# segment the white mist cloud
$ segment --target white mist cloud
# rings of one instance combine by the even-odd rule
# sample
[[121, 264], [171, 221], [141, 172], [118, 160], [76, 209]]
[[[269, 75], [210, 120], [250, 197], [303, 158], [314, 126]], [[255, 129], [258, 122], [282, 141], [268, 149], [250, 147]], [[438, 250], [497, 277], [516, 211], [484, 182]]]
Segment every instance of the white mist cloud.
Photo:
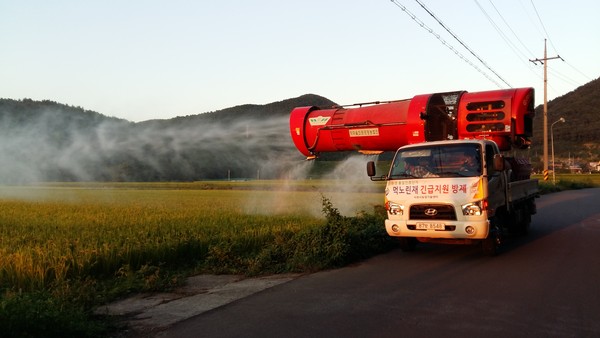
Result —
[[[259, 176], [272, 178], [302, 156], [296, 153], [289, 136], [288, 117], [284, 116], [259, 120], [240, 117], [229, 121], [211, 121], [200, 116], [162, 121], [151, 121], [135, 124], [120, 120], [106, 119], [99, 121], [49, 108], [35, 111], [24, 116], [0, 112], [0, 183], [13, 184], [59, 180], [183, 180], [225, 177], [225, 170], [238, 179]], [[224, 167], [216, 174], [214, 167]]]
[[[277, 179], [282, 181], [281, 194], [270, 194], [269, 200], [252, 198], [244, 205], [247, 212], [264, 214], [285, 213], [295, 210], [300, 203], [287, 193], [298, 188], [290, 181], [309, 179], [316, 163], [305, 159], [295, 148], [289, 136], [288, 115], [260, 119], [239, 117], [211, 121], [202, 116], [136, 123], [113, 119], [95, 119], [81, 115], [81, 111], [66, 113], [58, 109], [48, 108], [21, 114], [0, 114], [0, 184], [10, 185], [61, 180], [85, 181], [152, 180], [194, 180], [218, 178], [247, 179]], [[361, 192], [370, 182], [365, 169], [367, 161], [375, 158], [362, 155], [357, 155], [340, 162], [335, 169], [325, 176], [325, 180], [333, 182], [335, 186], [333, 190], [328, 186], [324, 189], [317, 183], [310, 189], [318, 192], [299, 194], [312, 202], [303, 204], [314, 216], [322, 216], [321, 194], [330, 199], [343, 214], [353, 215], [362, 204], [353, 192]]]

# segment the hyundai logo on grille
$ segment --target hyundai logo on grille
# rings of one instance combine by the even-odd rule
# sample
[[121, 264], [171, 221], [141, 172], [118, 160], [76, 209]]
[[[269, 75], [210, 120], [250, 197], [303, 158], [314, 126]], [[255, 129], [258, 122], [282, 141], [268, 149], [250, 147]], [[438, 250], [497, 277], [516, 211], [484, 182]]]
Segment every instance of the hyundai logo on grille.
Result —
[[425, 215], [429, 216], [433, 216], [437, 215], [438, 211], [434, 208], [427, 208], [427, 210], [426, 208], [424, 212], [425, 214]]

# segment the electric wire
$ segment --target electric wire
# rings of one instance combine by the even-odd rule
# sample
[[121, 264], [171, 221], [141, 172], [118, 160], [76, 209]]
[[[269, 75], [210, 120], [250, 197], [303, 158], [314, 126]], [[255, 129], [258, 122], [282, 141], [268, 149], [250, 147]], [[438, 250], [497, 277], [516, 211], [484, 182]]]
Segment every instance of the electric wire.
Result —
[[557, 50], [554, 45], [547, 31], [545, 26], [542, 21], [538, 11], [533, 1], [534, 0], [530, 0], [530, 2], [535, 13], [542, 28], [544, 32], [545, 37], [550, 43], [555, 52], [558, 54]]
[[525, 59], [532, 58], [533, 58], [534, 53], [530, 51], [528, 47], [522, 41], [516, 33], [512, 28], [511, 26], [506, 20], [495, 5], [492, 0], [488, 0], [498, 15], [511, 32], [512, 34], [515, 38], [525, 50], [529, 53], [530, 57], [528, 57], [523, 53], [522, 53], [525, 58]]
[[453, 38], [457, 41], [490, 71], [503, 82], [509, 87], [513, 87], [505, 80], [495, 71], [480, 57], [469, 47], [454, 33], [450, 29], [430, 10], [419, 0], [415, 0], [425, 11], [445, 29]]
[[[517, 55], [519, 61], [525, 65], [527, 69], [539, 79], [542, 79], [541, 75], [535, 71], [533, 66], [523, 60], [534, 58], [528, 58], [524, 52], [514, 43], [511, 40], [494, 21], [481, 4], [476, 0], [474, 0], [479, 9], [483, 13], [490, 23], [507, 45], [515, 54], [519, 53], [521, 56]], [[496, 13], [501, 19], [511, 32], [514, 37], [527, 52], [531, 55], [533, 54], [522, 41], [504, 17], [500, 11], [495, 5], [492, 0], [488, 0]], [[543, 36], [546, 35], [540, 31], [538, 27], [541, 26], [534, 23], [529, 15], [522, 2], [520, 1], [521, 6], [523, 7], [523, 11], [527, 16], [540, 35]], [[558, 76], [565, 81], [569, 81], [568, 77], [558, 74]], [[536, 14], [541, 24], [541, 18], [537, 12]], [[557, 73], [555, 70], [549, 69], [552, 74]], [[547, 84], [551, 89], [555, 90], [551, 84]]]
[[[496, 23], [483, 7], [477, 0], [474, 0], [476, 4], [480, 10], [496, 31], [514, 54], [524, 67], [536, 77], [541, 80], [543, 80], [543, 78], [539, 73], [535, 71], [535, 67], [525, 60], [529, 59], [525, 53], [516, 45], [510, 39], [502, 30]], [[521, 41], [516, 34], [512, 29], [508, 23], [502, 16], [498, 9], [494, 5], [491, 0], [489, 0], [499, 16], [503, 19], [504, 23], [511, 31], [518, 41]], [[531, 53], [526, 47], [525, 49]]]
[[519, 0], [519, 4], [521, 5], [522, 11], [520, 11], [526, 15], [529, 22], [532, 26], [538, 33], [542, 40], [545, 36], [545, 34], [544, 33], [540, 31], [539, 27], [540, 26], [535, 23], [530, 14], [530, 12], [527, 7], [523, 4], [522, 0]]
[[[474, 0], [474, 1], [479, 9], [483, 14], [492, 26], [504, 41], [511, 50], [516, 54], [518, 58], [523, 58], [521, 57], [527, 58], [527, 56], [525, 55], [519, 50], [517, 48], [504, 33], [491, 17], [487, 12], [481, 5], [477, 0]], [[517, 54], [521, 54], [520, 56]]]
[[460, 58], [472, 67], [497, 86], [497, 87], [502, 88], [502, 86], [499, 82], [495, 80], [489, 75], [459, 52], [459, 51], [443, 39], [440, 35], [436, 33], [428, 26], [424, 22], [418, 18], [403, 5], [396, 0], [392, 0], [390, 1], [404, 12], [414, 21], [423, 28], [439, 40], [442, 44], [448, 48], [453, 52]]
[[[550, 43], [550, 44], [556, 53], [557, 49], [554, 44], [548, 33], [539, 13], [533, 1], [534, 0], [530, 0], [533, 9], [544, 32], [546, 38]], [[551, 73], [556, 76], [563, 81], [572, 85], [580, 86], [582, 85], [580, 81], [577, 81], [553, 69]], [[558, 57], [565, 63], [574, 70], [580, 74], [589, 81], [592, 81], [588, 76], [576, 68], [568, 62], [566, 62], [562, 57]]]
[[[496, 13], [510, 32], [512, 37], [518, 42], [518, 45], [508, 36], [501, 29], [478, 1], [474, 0], [480, 10], [507, 45], [532, 74], [538, 78], [542, 77], [535, 71], [533, 66], [522, 60], [529, 59], [527, 55], [534, 55], [507, 21], [492, 0], [488, 0]], [[500, 84], [484, 71], [463, 55], [420, 19], [397, 0], [390, 1], [407, 14], [410, 18], [436, 38], [460, 58], [500, 88], [503, 88]], [[428, 8], [419, 0], [415, 0], [419, 6], [423, 8], [427, 13], [482, 64], [498, 78], [508, 86], [513, 87], [496, 72], [480, 57], [470, 48], [454, 33]], [[549, 41], [554, 51], [558, 51], [549, 35], [541, 16], [537, 9], [533, 0], [529, 1], [537, 19], [538, 24], [536, 24], [530, 15], [531, 11], [526, 9], [522, 0], [519, 0], [520, 5], [530, 21], [540, 35]], [[578, 81], [566, 75], [562, 74], [554, 68], [548, 68], [549, 72], [563, 82], [578, 86], [583, 85]], [[559, 58], [575, 71], [589, 81], [593, 80], [587, 75], [559, 56]], [[556, 91], [550, 83], [549, 87]]]
[[555, 76], [559, 78], [563, 81], [575, 86], [579, 86], [582, 84], [578, 81], [577, 81], [562, 73], [557, 71], [556, 69], [550, 68], [549, 67], [548, 71]]
[[[541, 26], [544, 32], [545, 36], [556, 53], [558, 54], [557, 49], [554, 44], [548, 33], [539, 13], [533, 1], [534, 0], [530, 0], [531, 4]], [[573, 65], [561, 58], [561, 60], [567, 64], [567, 65], [580, 74], [589, 81], [591, 81], [590, 77], [579, 70], [573, 66]], [[571, 81], [573, 85], [575, 82], [578, 86], [582, 84], [566, 76], [559, 73], [558, 74], [562, 76], [564, 81], [566, 82]]]
[[578, 69], [573, 66], [573, 65], [566, 61], [565, 62], [566, 64], [578, 73], [588, 80], [589, 81], [587, 82], [592, 81], [594, 80], [591, 78], [586, 74], [582, 72]]
[[[510, 50], [516, 55], [518, 60], [528, 68], [531, 72], [535, 74], [534, 70], [523, 60], [529, 59], [510, 39], [502, 30], [496, 23], [483, 7], [477, 0], [474, 0], [477, 6], [496, 31], [500, 36], [502, 40], [506, 43]], [[498, 15], [500, 13], [497, 11]]]

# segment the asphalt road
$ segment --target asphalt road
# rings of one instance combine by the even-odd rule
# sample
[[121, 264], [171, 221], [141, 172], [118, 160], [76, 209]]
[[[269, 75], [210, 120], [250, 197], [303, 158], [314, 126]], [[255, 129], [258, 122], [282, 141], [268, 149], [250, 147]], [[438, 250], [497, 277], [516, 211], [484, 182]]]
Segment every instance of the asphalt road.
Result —
[[534, 216], [530, 236], [508, 240], [499, 256], [484, 257], [477, 247], [422, 245], [412, 254], [396, 250], [349, 267], [304, 276], [255, 294], [181, 322], [160, 333], [158, 337], [532, 337], [600, 337], [600, 189], [586, 189], [542, 196], [537, 202], [538, 214]]

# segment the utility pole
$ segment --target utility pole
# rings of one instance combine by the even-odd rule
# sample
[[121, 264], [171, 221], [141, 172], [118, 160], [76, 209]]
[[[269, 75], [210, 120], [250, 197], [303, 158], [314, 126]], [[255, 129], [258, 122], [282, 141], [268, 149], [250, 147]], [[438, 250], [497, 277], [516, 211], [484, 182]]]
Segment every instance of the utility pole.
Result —
[[548, 132], [547, 109], [547, 61], [553, 59], [560, 59], [564, 61], [559, 55], [552, 57], [548, 58], [547, 55], [546, 39], [544, 39], [544, 55], [543, 59], [528, 60], [537, 65], [537, 61], [544, 65], [544, 93], [543, 116], [543, 164], [544, 162], [543, 173], [544, 181], [548, 181]]

